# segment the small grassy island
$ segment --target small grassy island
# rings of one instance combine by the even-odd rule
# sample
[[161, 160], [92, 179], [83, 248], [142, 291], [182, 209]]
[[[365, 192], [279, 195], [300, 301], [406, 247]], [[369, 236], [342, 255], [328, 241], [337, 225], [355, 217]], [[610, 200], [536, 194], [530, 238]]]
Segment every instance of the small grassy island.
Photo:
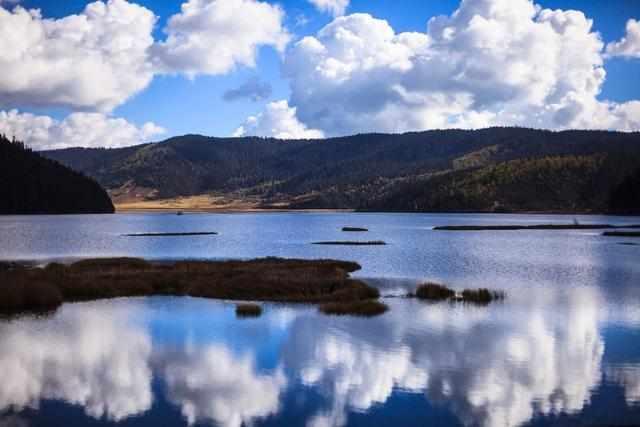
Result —
[[[107, 259], [87, 259], [68, 265], [53, 263], [43, 268], [36, 268], [7, 263], [5, 268], [0, 268], [0, 312], [11, 314], [23, 312], [43, 312], [55, 310], [64, 302], [84, 301], [111, 298], [162, 295], [186, 296], [244, 301], [267, 301], [323, 304], [328, 303], [359, 303], [378, 300], [379, 290], [349, 276], [361, 268], [357, 263], [331, 260], [308, 260], [268, 258], [245, 261], [201, 261], [151, 262], [135, 258], [111, 258]], [[356, 305], [357, 312], [362, 309]]]
[[318, 242], [314, 242], [311, 244], [318, 245], [326, 245], [347, 246], [383, 246], [387, 244], [386, 242], [382, 241], [322, 241]]
[[218, 232], [172, 232], [170, 233], [133, 233], [123, 235], [126, 237], [169, 237], [190, 236], [205, 236], [218, 235]]
[[640, 237], [640, 231], [608, 231], [610, 232], [605, 232], [604, 231], [603, 236], [614, 237]]
[[262, 308], [259, 304], [246, 303], [236, 305], [236, 309], [235, 312], [237, 317], [242, 318], [259, 317], [262, 313]]
[[540, 224], [536, 225], [467, 225], [445, 226], [437, 226], [432, 229], [436, 231], [508, 231], [531, 230], [591, 230], [614, 229], [636, 229], [640, 228], [640, 225], [628, 225], [620, 226], [608, 224]]
[[373, 317], [385, 313], [389, 308], [387, 305], [376, 300], [368, 299], [370, 300], [361, 300], [349, 302], [334, 302], [322, 304], [320, 307], [320, 311], [329, 315], [351, 315], [363, 317]]
[[485, 288], [477, 289], [464, 289], [461, 293], [457, 293], [453, 290], [443, 285], [435, 283], [425, 283], [418, 286], [414, 296], [419, 299], [423, 300], [436, 302], [441, 301], [457, 301], [482, 305], [486, 305], [494, 301], [499, 301], [504, 300], [506, 296], [504, 292], [491, 290]]

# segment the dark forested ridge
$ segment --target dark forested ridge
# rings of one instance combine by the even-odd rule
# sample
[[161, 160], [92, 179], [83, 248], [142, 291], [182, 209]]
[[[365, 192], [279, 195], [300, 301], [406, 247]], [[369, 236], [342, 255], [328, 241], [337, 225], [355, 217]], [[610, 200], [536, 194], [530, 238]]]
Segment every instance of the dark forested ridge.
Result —
[[52, 214], [75, 213], [110, 213], [114, 212], [114, 207], [106, 191], [96, 182], [90, 178], [28, 149], [22, 143], [8, 140], [5, 136], [0, 136], [0, 214]]
[[47, 156], [95, 178], [117, 198], [163, 199], [204, 194], [224, 195], [235, 198], [257, 197], [264, 207], [317, 208], [342, 208], [389, 211], [531, 211], [639, 213], [632, 199], [640, 163], [640, 134], [596, 131], [569, 131], [559, 132], [514, 128], [492, 128], [481, 130], [450, 130], [409, 133], [400, 135], [368, 134], [317, 141], [287, 141], [259, 138], [214, 138], [192, 135], [173, 138], [161, 143], [118, 149], [72, 149], [44, 152]]

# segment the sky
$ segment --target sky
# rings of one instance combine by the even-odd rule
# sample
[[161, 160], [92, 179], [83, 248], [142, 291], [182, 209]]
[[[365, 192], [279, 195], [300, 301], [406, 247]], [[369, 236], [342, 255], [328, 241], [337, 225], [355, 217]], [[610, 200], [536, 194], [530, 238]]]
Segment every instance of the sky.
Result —
[[64, 0], [0, 0], [0, 132], [21, 140], [36, 149], [75, 147], [122, 147], [190, 133], [224, 137], [252, 135], [311, 139], [371, 132], [405, 132], [431, 129], [518, 126], [558, 130], [575, 129], [640, 130], [640, 0], [263, 0]]

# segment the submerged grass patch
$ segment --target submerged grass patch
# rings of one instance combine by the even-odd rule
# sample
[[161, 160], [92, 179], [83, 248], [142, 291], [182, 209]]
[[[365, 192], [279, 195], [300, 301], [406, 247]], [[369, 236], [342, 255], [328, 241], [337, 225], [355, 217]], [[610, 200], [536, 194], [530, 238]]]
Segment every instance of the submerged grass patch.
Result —
[[611, 231], [609, 232], [605, 232], [604, 231], [603, 236], [614, 237], [640, 237], [640, 231]]
[[262, 308], [259, 304], [246, 303], [236, 305], [235, 313], [237, 317], [259, 317], [262, 313]]
[[120, 297], [168, 295], [237, 300], [319, 303], [336, 302], [352, 302], [379, 298], [378, 290], [361, 281], [350, 278], [349, 274], [361, 268], [357, 263], [331, 260], [307, 260], [268, 258], [249, 261], [182, 261], [170, 263], [154, 263], [134, 258], [85, 259], [70, 265], [51, 264], [44, 268], [19, 268], [0, 271], [0, 311], [5, 312], [41, 311], [54, 310], [64, 302], [81, 301]]
[[383, 314], [390, 308], [387, 305], [376, 300], [366, 300], [362, 301], [342, 302], [334, 302], [322, 304], [319, 309], [322, 313], [330, 315], [352, 315], [366, 317], [371, 317]]
[[217, 232], [174, 232], [172, 233], [133, 233], [123, 235], [126, 237], [169, 237], [190, 236], [206, 236], [217, 235]]
[[318, 245], [328, 245], [349, 246], [377, 246], [386, 245], [387, 243], [383, 241], [322, 241], [318, 242], [314, 242], [311, 244]]
[[342, 230], [344, 232], [366, 232], [370, 231], [366, 228], [356, 227], [343, 227]]
[[426, 283], [418, 286], [414, 296], [419, 299], [430, 301], [458, 301], [484, 305], [491, 303], [491, 302], [505, 299], [506, 295], [503, 291], [495, 291], [484, 288], [476, 289], [465, 289], [459, 294], [446, 286], [435, 283]]
[[603, 229], [640, 228], [640, 225], [632, 225], [620, 226], [608, 224], [539, 224], [537, 225], [467, 225], [445, 226], [437, 226], [432, 229], [436, 231], [507, 231], [530, 230], [598, 230]]

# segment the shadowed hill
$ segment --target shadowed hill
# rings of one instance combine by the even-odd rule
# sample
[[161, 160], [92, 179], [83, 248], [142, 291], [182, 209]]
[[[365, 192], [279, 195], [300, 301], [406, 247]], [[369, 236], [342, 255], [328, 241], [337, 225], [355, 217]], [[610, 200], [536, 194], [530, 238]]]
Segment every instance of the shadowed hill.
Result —
[[0, 136], [0, 214], [52, 214], [75, 213], [114, 213], [114, 207], [106, 191], [95, 181], [58, 163], [31, 151], [22, 144]]
[[368, 210], [435, 211], [467, 210], [474, 211], [608, 211], [612, 191], [640, 165], [640, 134], [593, 131], [572, 131], [558, 132], [513, 128], [491, 128], [477, 131], [455, 130], [418, 132], [399, 135], [370, 134], [313, 141], [287, 141], [265, 138], [211, 138], [195, 135], [172, 138], [164, 142], [120, 149], [72, 149], [44, 152], [47, 156], [94, 177], [117, 199], [163, 199], [204, 194], [224, 195], [236, 199], [255, 197], [266, 207], [273, 206], [296, 208], [346, 208]]

